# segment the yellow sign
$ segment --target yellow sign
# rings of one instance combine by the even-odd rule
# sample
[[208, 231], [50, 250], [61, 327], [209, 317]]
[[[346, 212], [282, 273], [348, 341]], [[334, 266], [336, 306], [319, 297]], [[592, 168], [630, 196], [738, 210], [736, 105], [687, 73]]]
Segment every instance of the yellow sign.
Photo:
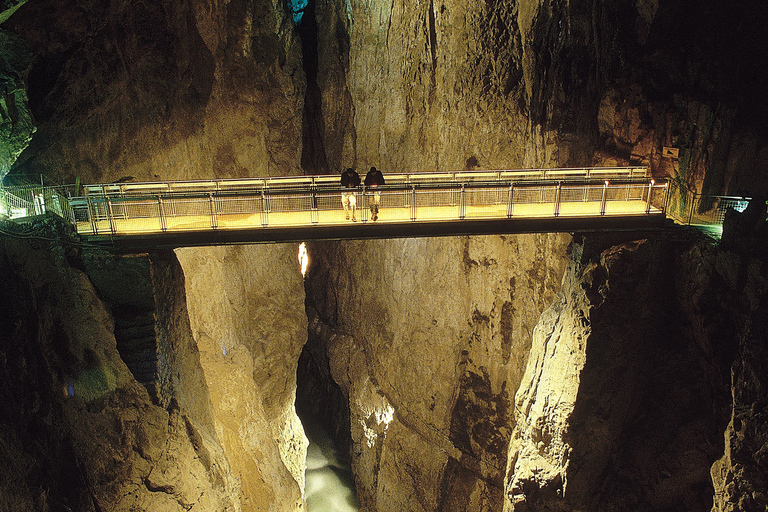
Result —
[[678, 148], [663, 146], [662, 156], [668, 158], [672, 158], [677, 159], [679, 156], [679, 148]]

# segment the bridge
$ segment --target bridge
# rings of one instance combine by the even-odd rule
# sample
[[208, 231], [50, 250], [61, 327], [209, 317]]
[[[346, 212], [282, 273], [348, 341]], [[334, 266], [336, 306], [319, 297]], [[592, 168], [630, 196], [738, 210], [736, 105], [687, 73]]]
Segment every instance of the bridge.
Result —
[[84, 240], [121, 250], [147, 250], [151, 248], [329, 239], [376, 238], [478, 234], [504, 234], [555, 231], [567, 232], [648, 228], [665, 224], [668, 187], [666, 180], [653, 180], [646, 167], [619, 167], [406, 173], [385, 173], [386, 183], [381, 189], [379, 218], [374, 222], [367, 207], [369, 194], [362, 186], [353, 190], [357, 200], [357, 223], [345, 217], [341, 199], [342, 189], [338, 175], [278, 177], [159, 182], [135, 182], [85, 185], [80, 196], [66, 197], [49, 188], [41, 189], [25, 201], [3, 190], [6, 217], [24, 210], [36, 212], [53, 211], [70, 221]]

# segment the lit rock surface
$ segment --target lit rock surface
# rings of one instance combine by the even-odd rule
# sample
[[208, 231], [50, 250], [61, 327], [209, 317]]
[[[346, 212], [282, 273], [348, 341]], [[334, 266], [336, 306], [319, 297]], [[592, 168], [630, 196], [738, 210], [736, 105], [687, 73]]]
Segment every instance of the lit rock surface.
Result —
[[278, 511], [301, 510], [303, 506], [304, 468], [308, 442], [294, 409], [296, 378], [295, 370], [301, 349], [306, 340], [306, 316], [304, 310], [304, 293], [294, 244], [247, 246], [176, 250], [185, 272], [188, 304], [193, 335], [201, 355], [201, 364], [211, 396], [217, 433], [236, 478], [240, 481], [242, 510], [261, 510]]
[[[754, 343], [745, 337], [744, 329], [758, 337], [766, 334], [759, 308], [766, 303], [765, 267], [754, 261], [740, 261], [736, 254], [716, 252], [705, 242], [689, 246], [663, 240], [642, 240], [597, 251], [588, 244], [576, 247], [559, 298], [543, 315], [536, 328], [527, 370], [516, 396], [516, 427], [509, 448], [505, 511], [552, 510], [670, 509], [701, 510], [710, 506], [714, 494], [715, 510], [760, 510], [765, 505], [763, 480], [753, 471], [764, 463], [759, 457], [734, 460], [729, 457], [737, 446], [743, 455], [758, 452], [765, 440], [760, 412], [748, 416], [751, 435], [746, 439], [734, 433], [738, 418], [727, 431], [728, 454], [711, 468], [716, 488], [711, 492], [710, 466], [723, 450], [721, 437], [732, 402], [748, 400], [752, 408], [762, 409], [758, 398], [747, 398], [764, 377], [741, 369], [755, 363], [735, 361], [731, 394], [727, 363], [736, 352], [754, 353]], [[745, 501], [741, 508], [727, 508], [726, 502]]]
[[310, 328], [327, 350], [331, 373], [348, 398], [353, 449], [352, 462], [362, 510], [498, 510], [501, 506], [507, 444], [514, 425], [512, 399], [522, 377], [530, 346], [530, 335], [539, 315], [556, 293], [565, 265], [565, 253], [570, 237], [562, 235], [535, 235], [531, 236], [429, 239], [310, 245], [309, 301], [317, 315]]

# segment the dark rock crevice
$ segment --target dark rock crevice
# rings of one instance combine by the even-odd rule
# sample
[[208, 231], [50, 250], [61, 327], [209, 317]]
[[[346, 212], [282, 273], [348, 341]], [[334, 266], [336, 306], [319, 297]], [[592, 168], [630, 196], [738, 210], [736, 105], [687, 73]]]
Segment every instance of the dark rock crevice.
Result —
[[306, 174], [328, 174], [330, 169], [325, 147], [325, 122], [322, 105], [322, 94], [318, 76], [320, 63], [319, 51], [318, 24], [315, 4], [315, 0], [309, 0], [302, 19], [297, 25], [296, 29], [301, 41], [304, 71], [306, 79], [306, 91], [304, 99], [302, 149], [301, 165]]

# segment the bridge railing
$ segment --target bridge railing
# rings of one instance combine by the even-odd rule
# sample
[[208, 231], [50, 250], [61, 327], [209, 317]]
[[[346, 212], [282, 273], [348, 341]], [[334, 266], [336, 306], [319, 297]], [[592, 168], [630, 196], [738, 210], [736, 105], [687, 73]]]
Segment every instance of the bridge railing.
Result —
[[[134, 195], [221, 192], [236, 192], [259, 191], [265, 188], [285, 190], [294, 189], [333, 189], [339, 186], [339, 175], [322, 175], [320, 176], [300, 176], [230, 179], [135, 183], [131, 182], [87, 185], [83, 187], [85, 195]], [[456, 183], [487, 182], [504, 183], [512, 181], [527, 181], [576, 179], [595, 180], [635, 178], [645, 178], [649, 175], [646, 167], [606, 167], [604, 168], [572, 168], [472, 171], [427, 172], [419, 173], [386, 173], [386, 180], [389, 185], [405, 186], [434, 183]]]
[[53, 213], [70, 222], [74, 221], [67, 193], [66, 187], [22, 186], [24, 187], [6, 187], [0, 188], [0, 218], [17, 219], [49, 213]]
[[[332, 176], [148, 184], [86, 186], [87, 195], [70, 199], [78, 232], [82, 234], [109, 235], [179, 231], [281, 227], [301, 225], [329, 225], [345, 223], [338, 176]], [[460, 173], [430, 173], [426, 175], [387, 175], [387, 183], [379, 193], [383, 221], [441, 221], [525, 217], [580, 216], [663, 214], [666, 197], [666, 184], [643, 178], [626, 176], [611, 180], [579, 176], [574, 179], [560, 180], [525, 177], [516, 180], [502, 179], [504, 171], [489, 173], [470, 173], [471, 179], [458, 180]], [[367, 200], [371, 197], [362, 187], [355, 190], [361, 222], [369, 222]]]
[[702, 194], [690, 191], [670, 182], [670, 189], [667, 204], [667, 215], [678, 223], [704, 228], [718, 228], [722, 226], [727, 210], [732, 208], [739, 212], [744, 211], [752, 198], [732, 196]]

